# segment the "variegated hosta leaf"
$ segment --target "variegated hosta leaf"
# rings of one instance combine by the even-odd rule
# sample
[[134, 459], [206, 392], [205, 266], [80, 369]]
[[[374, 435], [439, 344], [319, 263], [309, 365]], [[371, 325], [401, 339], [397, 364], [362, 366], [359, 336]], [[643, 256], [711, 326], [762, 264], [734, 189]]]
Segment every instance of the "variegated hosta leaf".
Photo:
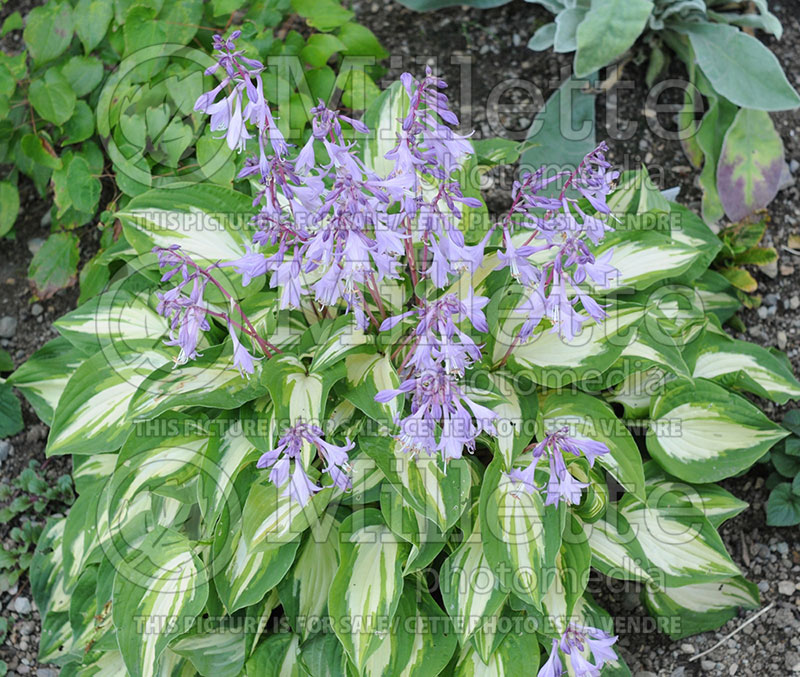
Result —
[[536, 608], [540, 608], [542, 596], [549, 586], [554, 572], [553, 566], [560, 546], [564, 512], [553, 506], [545, 506], [539, 492], [529, 494], [500, 469], [500, 464], [496, 461], [489, 466], [484, 477], [480, 497], [480, 517], [483, 548], [487, 560], [497, 575], [501, 588], [516, 595]]
[[112, 289], [98, 296], [58, 319], [54, 324], [59, 333], [85, 354], [90, 356], [100, 351], [113, 355], [120, 350], [131, 351], [137, 346], [152, 347], [162, 340], [169, 328], [167, 319], [158, 314], [148, 301], [156, 298], [154, 294], [138, 295], [124, 289]]
[[536, 674], [540, 663], [538, 642], [534, 635], [524, 633], [517, 634], [512, 632], [507, 635], [493, 654], [488, 663], [483, 661], [471, 644], [466, 644], [462, 649], [454, 673], [454, 677], [506, 677], [521, 675]]
[[265, 550], [249, 551], [246, 540], [243, 536], [241, 524], [237, 522], [232, 523], [226, 514], [218, 522], [213, 548], [213, 567], [214, 583], [221, 602], [229, 614], [233, 614], [237, 610], [257, 603], [282, 580], [293, 563], [300, 541], [296, 539], [279, 547]]
[[447, 536], [430, 520], [424, 517], [405, 503], [400, 493], [387, 486], [381, 493], [380, 498], [381, 513], [387, 525], [397, 536], [411, 543], [412, 547], [403, 569], [404, 575], [427, 567], [443, 548], [447, 540]]
[[70, 663], [64, 666], [60, 672], [61, 677], [117, 677], [125, 673], [126, 669], [124, 661], [120, 652], [116, 650], [106, 651], [95, 656], [95, 660], [88, 661], [84, 660], [82, 664]]
[[266, 388], [258, 381], [264, 362], [255, 362], [255, 373], [249, 378], [244, 378], [234, 366], [231, 344], [227, 342], [223, 345], [207, 348], [201, 357], [182, 365], [166, 364], [155, 369], [141, 384], [141, 388], [131, 400], [127, 414], [131, 421], [151, 419], [164, 412], [185, 409], [192, 406], [212, 407], [219, 409], [232, 409], [266, 394]]
[[664, 391], [652, 404], [650, 428], [647, 434], [647, 449], [656, 461], [670, 474], [689, 482], [714, 482], [733, 475], [749, 467], [788, 432], [772, 422], [744, 398], [729, 392], [720, 386], [703, 379], [677, 381], [667, 384]]
[[740, 571], [730, 558], [721, 539], [715, 529], [699, 510], [686, 504], [679, 496], [651, 488], [648, 493], [647, 503], [640, 502], [627, 494], [620, 503], [619, 512], [629, 525], [651, 568], [651, 575], [656, 578], [652, 567], [659, 569], [658, 584], [679, 585], [693, 582], [712, 581], [739, 575]]
[[407, 115], [409, 108], [409, 99], [404, 88], [400, 82], [396, 82], [382, 92], [368, 108], [364, 116], [364, 122], [370, 130], [370, 134], [362, 145], [363, 151], [362, 158], [366, 166], [374, 171], [379, 176], [388, 176], [394, 168], [394, 162], [384, 156], [396, 146], [396, 133], [399, 129], [400, 120]]
[[54, 413], [60, 398], [71, 376], [86, 358], [85, 354], [77, 349], [68, 341], [61, 336], [50, 341], [38, 350], [7, 379], [7, 383], [19, 389], [30, 403], [39, 418], [47, 424], [52, 426]]
[[794, 376], [789, 366], [767, 349], [745, 341], [730, 339], [719, 334], [706, 332], [703, 337], [690, 346], [693, 360], [693, 377], [711, 379], [727, 387], [740, 389], [774, 401], [783, 405], [790, 399], [800, 399], [800, 383]]
[[71, 376], [56, 408], [46, 450], [47, 455], [86, 454], [111, 451], [118, 448], [130, 432], [130, 426], [125, 424], [129, 403], [146, 377], [170, 358], [160, 349], [122, 356], [114, 360], [109, 360], [107, 355], [99, 353], [87, 359]]
[[267, 636], [258, 646], [252, 656], [246, 661], [244, 675], [248, 677], [263, 677], [267, 676], [284, 677], [305, 677], [302, 669], [298, 660], [299, 648], [299, 636], [292, 633], [281, 633]]
[[96, 549], [99, 542], [97, 535], [97, 509], [101, 488], [92, 491], [83, 493], [76, 500], [65, 519], [64, 538], [62, 545], [62, 555], [64, 582], [65, 590], [72, 591], [93, 555], [95, 560], [101, 553]]
[[456, 648], [456, 638], [450, 627], [450, 620], [435, 602], [427, 591], [422, 588], [416, 591], [414, 582], [410, 580], [406, 584], [393, 623], [393, 631], [382, 634], [382, 640], [377, 648], [366, 661], [362, 674], [372, 677], [433, 677], [439, 674], [449, 662]]
[[679, 277], [683, 281], [693, 281], [707, 269], [722, 247], [722, 242], [703, 220], [691, 210], [686, 207], [675, 202], [670, 202], [670, 213], [671, 221], [677, 226], [671, 229], [671, 235], [674, 240], [693, 248], [700, 253], [695, 262]]
[[496, 576], [485, 554], [481, 539], [481, 530], [480, 519], [476, 519], [472, 532], [453, 553], [443, 563], [440, 572], [443, 600], [462, 646], [466, 645], [469, 639], [485, 621], [496, 615], [503, 605], [508, 595], [501, 587], [501, 582]]
[[222, 627], [205, 632], [193, 632], [180, 637], [170, 645], [170, 651], [189, 660], [197, 672], [204, 677], [236, 677], [241, 673], [245, 660], [245, 634], [235, 627]]
[[238, 259], [246, 253], [245, 244], [249, 244], [251, 229], [249, 218], [255, 212], [250, 198], [240, 192], [219, 186], [205, 183], [201, 185], [190, 185], [176, 189], [162, 189], [152, 190], [135, 197], [116, 215], [122, 223], [126, 239], [142, 254], [149, 252], [154, 246], [169, 247], [174, 244], [180, 245], [185, 252], [205, 263]]
[[149, 491], [190, 504], [195, 502], [197, 492], [195, 484], [198, 476], [213, 473], [213, 467], [209, 469], [206, 455], [213, 436], [194, 419], [177, 413], [166, 415], [154, 421], [136, 425], [120, 451], [110, 484], [111, 504], [118, 512], [131, 504], [139, 492]]
[[[635, 327], [644, 315], [644, 307], [619, 305], [608, 309], [608, 316], [603, 322], [586, 321], [580, 334], [570, 342], [549, 330], [536, 334], [525, 344], [515, 347], [508, 360], [509, 368], [515, 372], [522, 371], [536, 382], [549, 387], [559, 387], [583, 379], [586, 375], [604, 371], [614, 363], [635, 334]], [[508, 342], [498, 340], [493, 356], [494, 361], [500, 361], [508, 348]], [[520, 324], [519, 318], [508, 322], [508, 327]]]
[[644, 497], [644, 477], [640, 452], [631, 434], [609, 406], [596, 397], [579, 392], [550, 392], [541, 401], [541, 413], [543, 420], [544, 432], [551, 432], [565, 426], [569, 427], [569, 435], [579, 440], [594, 440], [606, 444], [611, 452], [597, 457], [597, 462], [606, 469], [629, 491], [642, 498]]
[[282, 606], [294, 630], [305, 640], [309, 635], [322, 629], [322, 622], [325, 616], [329, 589], [339, 564], [338, 545], [338, 522], [331, 513], [326, 513], [320, 521], [310, 529], [289, 574], [280, 581], [278, 590]]
[[65, 518], [55, 519], [51, 518], [45, 526], [30, 565], [31, 592], [42, 619], [42, 633], [39, 648], [39, 660], [52, 662], [67, 655], [72, 648], [73, 636], [69, 618], [70, 599], [64, 588], [64, 571], [62, 554]]
[[363, 330], [357, 327], [352, 315], [347, 314], [330, 323], [316, 323], [309, 328], [308, 335], [313, 341], [314, 348], [310, 371], [318, 373], [323, 373], [335, 364], [349, 355], [360, 351], [373, 344], [373, 339], [365, 334]]
[[678, 587], [667, 587], [661, 590], [654, 590], [647, 587], [642, 590], [642, 597], [650, 613], [657, 618], [669, 619], [667, 626], [670, 637], [675, 640], [706, 631], [715, 630], [737, 615], [739, 607], [754, 609], [759, 607], [760, 598], [757, 586], [738, 576], [723, 580], [700, 583], [692, 583]]
[[652, 367], [644, 371], [638, 371], [630, 373], [618, 384], [612, 389], [604, 394], [605, 399], [609, 402], [621, 404], [624, 410], [624, 418], [628, 420], [646, 419], [649, 415], [652, 399], [662, 392], [666, 384], [675, 378], [673, 374], [668, 373], [657, 367]]
[[738, 499], [729, 492], [716, 484], [690, 484], [682, 482], [668, 475], [653, 461], [645, 463], [645, 481], [649, 492], [656, 489], [660, 492], [668, 492], [674, 495], [677, 501], [686, 505], [690, 505], [701, 511], [713, 526], [717, 528], [726, 521], [739, 514], [748, 507], [747, 503]]
[[349, 677], [347, 656], [341, 643], [334, 633], [327, 632], [313, 636], [302, 644], [299, 660], [308, 675], [316, 677]]
[[375, 461], [385, 477], [413, 509], [439, 526], [440, 530], [445, 531], [456, 522], [468, 505], [472, 477], [464, 459], [452, 459], [445, 465], [438, 456], [413, 455], [403, 452], [395, 439], [388, 437], [370, 437], [362, 436], [359, 440], [359, 447]]
[[242, 532], [249, 551], [253, 552], [281, 546], [291, 542], [301, 535], [309, 526], [317, 521], [330, 501], [332, 489], [328, 486], [315, 494], [308, 503], [302, 506], [296, 501], [283, 494], [284, 490], [270, 483], [259, 483], [252, 485], [245, 504], [242, 516]]
[[609, 293], [624, 288], [647, 289], [661, 280], [681, 276], [702, 254], [702, 250], [679, 241], [667, 235], [651, 230], [615, 231], [607, 237], [597, 251], [597, 257], [613, 248], [611, 263], [620, 273], [610, 278], [611, 285], [605, 288], [597, 287], [593, 289], [594, 293]]
[[158, 674], [159, 659], [170, 641], [191, 626], [195, 618], [202, 612], [208, 597], [208, 581], [204, 565], [193, 551], [187, 538], [171, 530], [161, 528], [151, 532], [132, 555], [125, 568], [117, 572], [113, 585], [112, 612], [120, 650], [129, 673], [148, 677]]
[[359, 449], [361, 445], [359, 440], [359, 445], [350, 452], [350, 474], [352, 486], [350, 491], [341, 496], [341, 502], [347, 505], [362, 506], [379, 500], [384, 482], [384, 475], [375, 460]]
[[395, 369], [390, 360], [389, 355], [364, 351], [348, 355], [345, 361], [346, 371], [346, 379], [340, 382], [337, 391], [350, 402], [372, 419], [391, 427], [400, 411], [401, 398], [395, 398], [385, 403], [376, 402], [374, 398], [379, 391], [387, 389], [395, 389], [399, 386], [400, 380]]
[[273, 589], [257, 604], [246, 608], [244, 612], [247, 625], [245, 634], [246, 642], [246, 653], [248, 657], [254, 654], [257, 648], [259, 642], [266, 630], [273, 612], [280, 604], [277, 590]]
[[[280, 354], [263, 363], [262, 380], [267, 387], [274, 404], [276, 421], [278, 428], [277, 434], [301, 420], [308, 423], [313, 423], [324, 427], [325, 407], [329, 391], [334, 384], [345, 375], [344, 363], [339, 362], [319, 372], [309, 370], [299, 358], [290, 354]], [[308, 466], [315, 452], [311, 444], [304, 440], [302, 457], [304, 465]]]
[[611, 578], [649, 582], [653, 581], [649, 567], [649, 563], [640, 543], [636, 539], [636, 535], [627, 521], [614, 507], [609, 506], [603, 519], [583, 525], [592, 553], [592, 566]]
[[380, 645], [383, 638], [389, 631], [403, 591], [402, 564], [410, 546], [393, 534], [385, 524], [379, 512], [373, 509], [366, 509], [352, 514], [343, 521], [339, 530], [339, 542], [340, 564], [329, 590], [328, 607], [334, 630], [359, 673], [363, 673], [369, 657]]
[[589, 577], [592, 558], [591, 548], [583, 532], [583, 525], [574, 515], [568, 514], [564, 540], [555, 561], [556, 574], [542, 599], [543, 607], [549, 617], [562, 619], [565, 627], [568, 619], [572, 617], [574, 607], [585, 591]]
[[[260, 454], [245, 433], [250, 423], [258, 423], [255, 419], [243, 416], [241, 420], [224, 420], [211, 422], [212, 427], [220, 422], [224, 427], [217, 443], [211, 444], [205, 454], [203, 471], [198, 478], [197, 502], [203, 515], [204, 526], [208, 531], [212, 531], [223, 512], [227, 512], [232, 521], [236, 521], [241, 513], [246, 497], [243, 492], [237, 491], [236, 482], [243, 470], [248, 467], [254, 468]], [[253, 433], [265, 435], [266, 431], [259, 430], [255, 425]]]
[[88, 566], [83, 572], [70, 594], [70, 601], [69, 620], [73, 635], [73, 652], [82, 657], [85, 652], [90, 649], [111, 626], [111, 617], [98, 607], [95, 593], [97, 585], [98, 572], [99, 566]]
[[107, 454], [94, 454], [90, 456], [81, 455], [73, 457], [73, 470], [72, 475], [76, 490], [78, 494], [100, 490], [112, 474], [117, 461], [118, 453], [109, 453]]
[[[678, 376], [688, 377], [692, 374], [683, 357], [683, 345], [670, 336], [663, 332], [657, 332], [657, 338], [653, 337], [651, 330], [654, 326], [647, 322], [639, 325], [635, 338], [624, 348], [621, 354], [621, 361], [625, 362], [625, 366], [634, 367], [625, 371], [639, 370], [651, 366], [656, 366], [669, 371]], [[615, 365], [610, 371], [614, 371]]]
[[698, 279], [693, 282], [698, 297], [705, 312], [713, 314], [721, 323], [726, 321], [741, 308], [742, 304], [733, 293], [734, 289], [727, 279], [715, 271], [707, 270]]

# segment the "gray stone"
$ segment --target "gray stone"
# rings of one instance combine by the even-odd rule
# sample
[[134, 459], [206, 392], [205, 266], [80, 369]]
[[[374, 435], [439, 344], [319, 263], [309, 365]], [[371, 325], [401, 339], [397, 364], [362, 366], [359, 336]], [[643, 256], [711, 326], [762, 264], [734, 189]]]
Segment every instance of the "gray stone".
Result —
[[0, 463], [4, 462], [9, 456], [13, 450], [13, 445], [7, 440], [0, 440]]
[[681, 644], [680, 648], [683, 653], [690, 654], [694, 654], [696, 651], [695, 647], [692, 644], [688, 643], [683, 643], [685, 644]]
[[772, 306], [776, 305], [777, 301], [779, 300], [779, 296], [774, 293], [769, 293], [764, 296], [764, 304], [768, 306]]
[[776, 550], [782, 555], [787, 555], [789, 551], [789, 547], [787, 543], [785, 542], [781, 542], [776, 545]]
[[706, 671], [716, 670], [716, 662], [708, 660], [702, 660], [701, 663], [701, 668]]
[[26, 615], [31, 613], [32, 609], [31, 602], [27, 597], [19, 596], [14, 601], [13, 607], [16, 612], [22, 615]]
[[670, 676], [671, 677], [685, 677], [685, 666], [681, 666], [677, 668], [676, 667], [673, 671]]
[[789, 163], [789, 169], [791, 173], [795, 173], [799, 168], [800, 170], [800, 161], [799, 163], [797, 159], [792, 159]]
[[34, 255], [40, 250], [43, 245], [45, 241], [43, 238], [36, 237], [28, 240], [27, 246], [31, 254]]
[[31, 307], [30, 309], [31, 313], [34, 317], [41, 315], [43, 313], [44, 309], [41, 304], [37, 303], [34, 303]]
[[789, 300], [789, 307], [794, 310], [800, 308], [800, 296], [794, 295]]
[[17, 325], [17, 319], [11, 316], [5, 316], [0, 319], [0, 337], [7, 338], [11, 338], [15, 336]]
[[785, 580], [787, 581], [780, 581], [778, 584], [778, 592], [783, 595], [790, 596], [795, 593], [795, 584], [791, 581]]
[[779, 330], [776, 334], [777, 343], [780, 350], [785, 350], [788, 344], [788, 336], [784, 330]]

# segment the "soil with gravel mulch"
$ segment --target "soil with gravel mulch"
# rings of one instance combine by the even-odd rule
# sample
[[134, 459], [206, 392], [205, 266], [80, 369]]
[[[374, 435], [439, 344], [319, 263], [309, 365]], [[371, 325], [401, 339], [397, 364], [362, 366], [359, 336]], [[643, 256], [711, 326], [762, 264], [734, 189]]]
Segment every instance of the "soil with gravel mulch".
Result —
[[[568, 73], [572, 56], [530, 52], [526, 47], [527, 39], [550, 16], [540, 8], [519, 0], [498, 9], [481, 11], [457, 7], [430, 14], [416, 14], [393, 2], [361, 0], [351, 3], [358, 20], [373, 30], [390, 53], [386, 85], [404, 71], [419, 72], [428, 64], [449, 81], [454, 109], [479, 139], [494, 136], [522, 139], [541, 105], [534, 91], [546, 99]], [[723, 486], [750, 504], [750, 509], [721, 527], [722, 538], [746, 577], [758, 585], [765, 605], [774, 602], [772, 609], [707, 656], [691, 661], [754, 613], [744, 613], [720, 629], [677, 642], [630, 621], [647, 616], [633, 587], [621, 594], [596, 581], [591, 590], [620, 623], [620, 649], [636, 677], [689, 677], [695, 675], [779, 676], [800, 673], [800, 535], [797, 529], [778, 529], [765, 526], [766, 468], [758, 465], [745, 477], [724, 481]], [[14, 240], [4, 240], [0, 258], [0, 314], [17, 320], [13, 336], [0, 338], [0, 344], [10, 352], [17, 366], [56, 333], [51, 322], [76, 305], [77, 289], [67, 289], [40, 303], [33, 298], [25, 277], [33, 251], [50, 230], [45, 216], [50, 204], [38, 197], [28, 180], [20, 183], [22, 206]], [[636, 83], [632, 90], [613, 89], [598, 97], [598, 139], [608, 140], [611, 160], [627, 169], [645, 163], [661, 188], [680, 186], [680, 201], [698, 210], [700, 193], [694, 185], [697, 172], [689, 166], [678, 141], [659, 138], [647, 125], [652, 116], [645, 101], [644, 65], [627, 64], [622, 78]], [[784, 349], [800, 374], [800, 258], [788, 250], [788, 236], [800, 234], [797, 212], [798, 187], [790, 184], [769, 207], [770, 225], [765, 241], [779, 250], [779, 263], [756, 273], [763, 299], [762, 307], [740, 313], [751, 341]], [[11, 595], [0, 595], [0, 613], [9, 619], [9, 637], [0, 648], [0, 658], [9, 663], [10, 674], [55, 675], [51, 668], [39, 665], [35, 658], [40, 628], [36, 609], [29, 609], [30, 595], [26, 580]], [[33, 457], [42, 461], [47, 429], [24, 402], [25, 431], [9, 440], [0, 441], [0, 470], [5, 477], [14, 477]], [[796, 87], [800, 87], [800, 21], [793, 2], [770, 3], [785, 27], [783, 40], [765, 39]], [[784, 142], [793, 175], [800, 169], [800, 111], [773, 115]], [[509, 172], [494, 171], [495, 184], [485, 192], [491, 210], [500, 212], [507, 203]], [[625, 140], [613, 138], [605, 122], [614, 112], [619, 120], [636, 125], [636, 130]], [[24, 15], [39, 2], [11, 0], [0, 9], [0, 21], [16, 8]], [[4, 51], [18, 50], [22, 33], [15, 30], [0, 42]], [[94, 250], [97, 232], [87, 227], [81, 246], [86, 253]], [[47, 468], [57, 476], [68, 466], [68, 460], [56, 460]], [[521, 79], [536, 86], [506, 87], [495, 86]], [[657, 117], [666, 129], [675, 124], [668, 113]], [[780, 417], [783, 409], [762, 403], [771, 416]], [[681, 78], [680, 65], [672, 65], [669, 76]], [[7, 526], [0, 524], [0, 540], [7, 536]], [[666, 92], [660, 102], [679, 100]]]

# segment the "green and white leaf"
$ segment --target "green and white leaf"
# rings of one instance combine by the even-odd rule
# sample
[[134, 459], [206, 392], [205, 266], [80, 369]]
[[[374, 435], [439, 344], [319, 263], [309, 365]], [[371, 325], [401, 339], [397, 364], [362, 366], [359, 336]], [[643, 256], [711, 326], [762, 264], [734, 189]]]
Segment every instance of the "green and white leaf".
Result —
[[379, 512], [372, 509], [365, 509], [349, 516], [342, 522], [339, 532], [340, 564], [329, 590], [328, 607], [334, 630], [359, 673], [363, 673], [368, 659], [380, 646], [383, 633], [396, 612], [403, 590], [402, 563], [410, 546], [398, 539], [384, 523]]
[[646, 438], [648, 453], [669, 473], [687, 482], [714, 482], [733, 475], [749, 467], [788, 433], [770, 420], [760, 411], [746, 400], [709, 381], [697, 379], [692, 381], [682, 380], [668, 383], [652, 404], [650, 427]]
[[476, 519], [473, 530], [456, 550], [443, 563], [440, 572], [444, 605], [453, 623], [455, 631], [462, 646], [469, 645], [468, 640], [484, 623], [501, 609], [508, 595], [501, 587], [501, 582], [496, 576], [485, 554], [481, 539], [481, 527], [480, 520]]
[[397, 440], [389, 437], [371, 437], [361, 436], [359, 448], [375, 461], [388, 482], [400, 493], [408, 504], [423, 517], [431, 520], [444, 532], [455, 523], [468, 506], [472, 477], [465, 459], [451, 459], [446, 466], [438, 456], [419, 455], [415, 456], [405, 453]]
[[763, 347], [745, 341], [729, 339], [719, 334], [706, 332], [701, 339], [693, 343], [689, 349], [693, 359], [693, 369], [692, 376], [716, 381], [728, 388], [737, 388], [774, 401], [780, 404], [786, 404], [788, 400], [800, 398], [800, 383], [782, 360]]
[[293, 627], [303, 640], [307, 639], [313, 631], [319, 630], [327, 607], [328, 593], [339, 563], [338, 542], [338, 523], [331, 513], [326, 513], [320, 521], [311, 528], [288, 575], [282, 579], [278, 587], [278, 591], [283, 608]]
[[[149, 534], [128, 562], [124, 570], [118, 571], [114, 581], [112, 611], [119, 647], [129, 673], [149, 677], [159, 674], [159, 659], [170, 641], [198, 615], [202, 612], [208, 598], [208, 583], [204, 566], [195, 553], [186, 537], [167, 529], [159, 529]], [[127, 579], [123, 571], [131, 576]]]
[[47, 455], [84, 454], [109, 451], [118, 448], [130, 432], [130, 428], [122, 423], [126, 421], [129, 404], [142, 383], [151, 371], [168, 361], [168, 357], [163, 350], [150, 350], [138, 353], [125, 353], [113, 358], [103, 353], [98, 353], [86, 360], [71, 376], [56, 408], [46, 450]]
[[671, 619], [665, 626], [677, 630], [668, 632], [672, 640], [676, 640], [702, 632], [717, 629], [733, 618], [737, 616], [739, 608], [757, 609], [760, 603], [758, 587], [738, 576], [720, 581], [692, 583], [678, 587], [667, 587], [661, 590], [656, 590], [646, 586], [642, 592], [642, 597], [650, 613], [657, 618]]

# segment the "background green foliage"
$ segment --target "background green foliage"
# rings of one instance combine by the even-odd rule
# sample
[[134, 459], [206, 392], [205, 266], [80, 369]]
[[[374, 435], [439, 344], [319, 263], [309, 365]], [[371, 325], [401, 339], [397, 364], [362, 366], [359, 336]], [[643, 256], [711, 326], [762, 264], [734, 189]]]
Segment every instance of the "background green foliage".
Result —
[[[249, 57], [277, 63], [267, 80], [268, 96], [279, 116], [279, 127], [296, 144], [307, 134], [308, 109], [320, 99], [327, 101], [334, 97], [350, 109], [362, 109], [379, 94], [373, 79], [382, 73], [377, 61], [388, 55], [370, 31], [353, 20], [353, 13], [335, 0], [217, 0], [205, 3], [201, 0], [52, 0], [30, 12], [22, 34], [26, 50], [17, 55], [0, 54], [0, 164], [4, 177], [0, 184], [0, 236], [11, 236], [19, 210], [18, 175], [28, 175], [42, 199], [53, 199], [51, 236], [35, 255], [28, 274], [42, 299], [77, 280], [82, 228], [100, 221], [102, 250], [113, 245], [120, 232], [114, 229], [113, 210], [125, 206], [130, 198], [152, 188], [209, 180], [230, 186], [244, 157], [231, 158], [225, 143], [210, 132], [205, 115], [193, 112], [194, 101], [217, 77], [202, 75], [211, 62], [211, 36], [233, 24], [244, 32], [239, 42]], [[100, 291], [109, 280], [105, 256], [102, 251], [80, 272], [82, 300]], [[3, 33], [22, 28], [21, 16], [14, 14], [4, 22]]]

